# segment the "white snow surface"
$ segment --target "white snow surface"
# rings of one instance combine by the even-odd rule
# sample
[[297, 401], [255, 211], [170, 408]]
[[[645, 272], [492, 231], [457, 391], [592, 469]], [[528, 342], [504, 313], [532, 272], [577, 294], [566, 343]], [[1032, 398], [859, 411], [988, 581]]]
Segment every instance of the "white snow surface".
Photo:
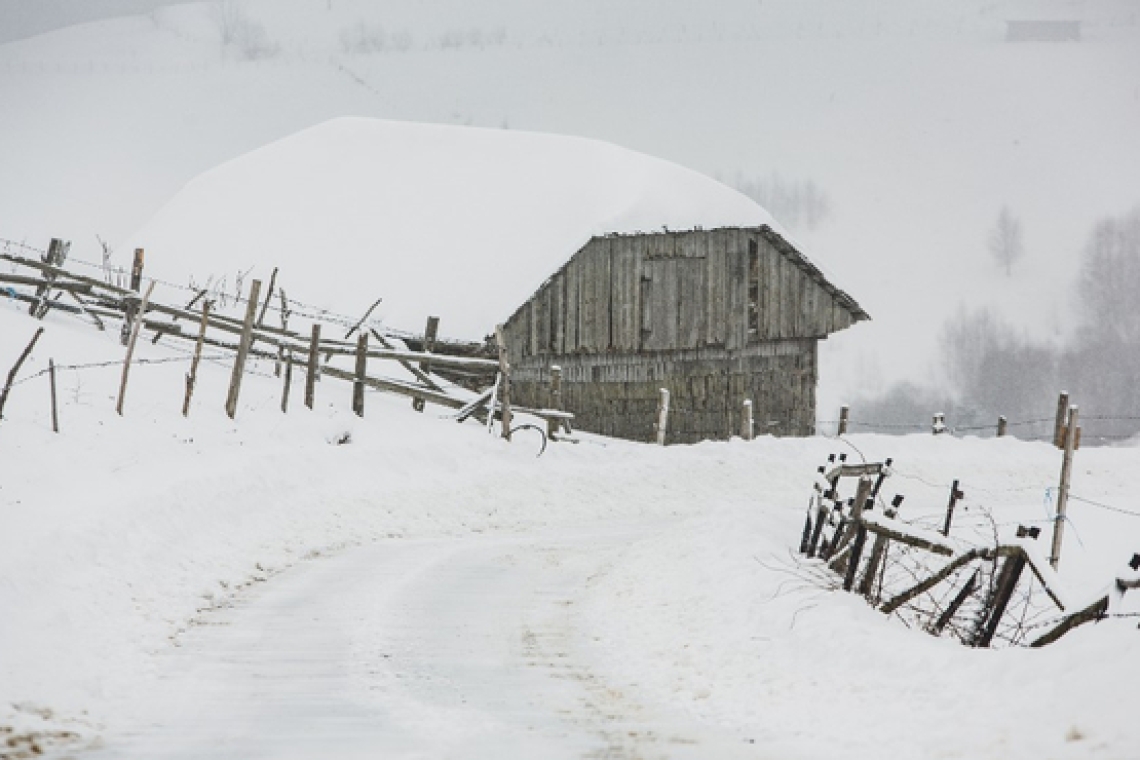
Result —
[[[177, 344], [139, 344], [134, 368], [122, 418], [113, 412], [123, 350], [114, 331], [99, 333], [71, 318], [48, 315], [44, 334], [12, 389], [0, 435], [0, 734], [34, 740], [51, 758], [97, 748], [96, 757], [197, 757], [307, 757], [321, 747], [329, 757], [434, 757], [727, 757], [852, 758], [1134, 758], [1140, 735], [1130, 694], [1140, 674], [1140, 637], [1134, 616], [1086, 626], [1045, 649], [972, 650], [906, 627], [850, 595], [821, 589], [795, 553], [816, 467], [832, 452], [896, 462], [884, 493], [908, 496], [900, 517], [930, 527], [940, 525], [951, 480], [968, 494], [955, 519], [955, 536], [986, 536], [994, 524], [1007, 540], [1018, 523], [1041, 525], [1045, 542], [1061, 455], [1048, 444], [924, 435], [742, 440], [663, 448], [584, 435], [580, 444], [554, 444], [540, 458], [534, 431], [520, 431], [510, 445], [473, 422], [460, 425], [433, 407], [417, 415], [405, 399], [368, 392], [363, 420], [349, 413], [350, 385], [323, 379], [313, 412], [297, 404], [282, 415], [271, 361], [253, 364], [235, 421], [223, 415], [230, 366], [207, 349], [190, 418], [180, 416], [187, 349]], [[1105, 591], [1137, 548], [1137, 509], [1128, 473], [1140, 466], [1140, 448], [1133, 444], [1078, 451], [1060, 577], [1076, 606]], [[0, 300], [0, 361], [8, 368], [37, 327], [21, 305]], [[46, 368], [49, 357], [59, 365], [60, 434], [51, 433]], [[1116, 596], [1113, 610], [1140, 612], [1139, 600]], [[0, 756], [21, 758], [19, 741]]]
[[155, 276], [202, 282], [208, 275], [233, 278], [238, 271], [267, 280], [273, 267], [281, 267], [281, 284], [301, 300], [352, 313], [383, 297], [378, 315], [390, 328], [420, 330], [428, 313], [440, 316], [443, 332], [452, 337], [481, 338], [506, 318], [592, 236], [618, 233], [775, 224], [765, 209], [732, 188], [678, 165], [595, 140], [506, 130], [408, 123], [362, 118], [339, 118], [299, 132], [229, 162], [194, 179], [133, 238], [130, 247], [144, 247]]

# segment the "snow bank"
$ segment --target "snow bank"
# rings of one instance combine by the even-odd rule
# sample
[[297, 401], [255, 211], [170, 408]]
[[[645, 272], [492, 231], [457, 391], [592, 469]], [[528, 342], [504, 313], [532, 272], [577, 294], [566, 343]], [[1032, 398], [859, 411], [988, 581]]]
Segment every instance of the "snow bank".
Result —
[[668, 162], [593, 140], [513, 131], [405, 123], [359, 118], [341, 118], [310, 128], [231, 161], [194, 179], [134, 237], [132, 246], [146, 247], [151, 272], [174, 279], [233, 276], [252, 268], [252, 277], [267, 278], [273, 267], [281, 267], [281, 281], [291, 296], [342, 312], [361, 312], [379, 296], [384, 299], [380, 314], [389, 326], [419, 331], [429, 313], [441, 316], [443, 334], [478, 339], [489, 333], [592, 236], [610, 233], [774, 224], [765, 210], [745, 196], [707, 177]]

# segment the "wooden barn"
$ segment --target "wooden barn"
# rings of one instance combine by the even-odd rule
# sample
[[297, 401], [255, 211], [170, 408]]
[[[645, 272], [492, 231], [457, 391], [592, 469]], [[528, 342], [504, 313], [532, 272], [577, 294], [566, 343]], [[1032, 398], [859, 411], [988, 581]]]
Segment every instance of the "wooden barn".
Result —
[[512, 401], [535, 409], [551, 406], [551, 367], [561, 367], [561, 403], [580, 429], [633, 440], [654, 440], [659, 388], [670, 390], [669, 443], [725, 438], [742, 433], [744, 400], [751, 399], [757, 434], [802, 436], [814, 433], [819, 340], [869, 317], [854, 299], [828, 281], [819, 270], [777, 232], [767, 226], [593, 237], [503, 324], [503, 334], [512, 370]]

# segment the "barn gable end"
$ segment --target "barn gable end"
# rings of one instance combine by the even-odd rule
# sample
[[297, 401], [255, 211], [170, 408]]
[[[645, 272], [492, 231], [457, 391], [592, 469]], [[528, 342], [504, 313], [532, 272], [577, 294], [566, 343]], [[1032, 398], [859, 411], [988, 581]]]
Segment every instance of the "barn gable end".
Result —
[[650, 440], [659, 387], [671, 389], [674, 411], [671, 440], [684, 441], [724, 438], [740, 431], [740, 406], [745, 397], [753, 400], [763, 432], [803, 435], [813, 432], [818, 340], [868, 317], [853, 299], [829, 283], [822, 273], [776, 232], [766, 226], [596, 237], [586, 244], [504, 323], [504, 334], [513, 370], [513, 394], [526, 406], [546, 407], [550, 366], [563, 368], [563, 400], [585, 430], [639, 440]]

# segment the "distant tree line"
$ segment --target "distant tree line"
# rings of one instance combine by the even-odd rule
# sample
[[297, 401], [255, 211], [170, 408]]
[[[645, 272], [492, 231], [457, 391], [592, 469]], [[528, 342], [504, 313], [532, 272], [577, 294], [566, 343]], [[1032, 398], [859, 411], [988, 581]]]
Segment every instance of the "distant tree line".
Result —
[[1028, 339], [989, 310], [961, 311], [946, 323], [939, 338], [941, 367], [949, 393], [907, 384], [894, 387], [876, 400], [859, 402], [859, 417], [885, 424], [919, 423], [936, 411], [944, 411], [960, 425], [991, 426], [1000, 414], [1012, 419], [1039, 416], [1060, 389], [1068, 390], [1085, 414], [1123, 419], [1101, 420], [1095, 427], [1111, 438], [1140, 433], [1140, 309], [1133, 301], [1140, 296], [1140, 206], [1118, 217], [1107, 217], [1098, 221], [1083, 249], [1079, 276], [1074, 289], [1077, 325], [1068, 341], [1056, 346]]

